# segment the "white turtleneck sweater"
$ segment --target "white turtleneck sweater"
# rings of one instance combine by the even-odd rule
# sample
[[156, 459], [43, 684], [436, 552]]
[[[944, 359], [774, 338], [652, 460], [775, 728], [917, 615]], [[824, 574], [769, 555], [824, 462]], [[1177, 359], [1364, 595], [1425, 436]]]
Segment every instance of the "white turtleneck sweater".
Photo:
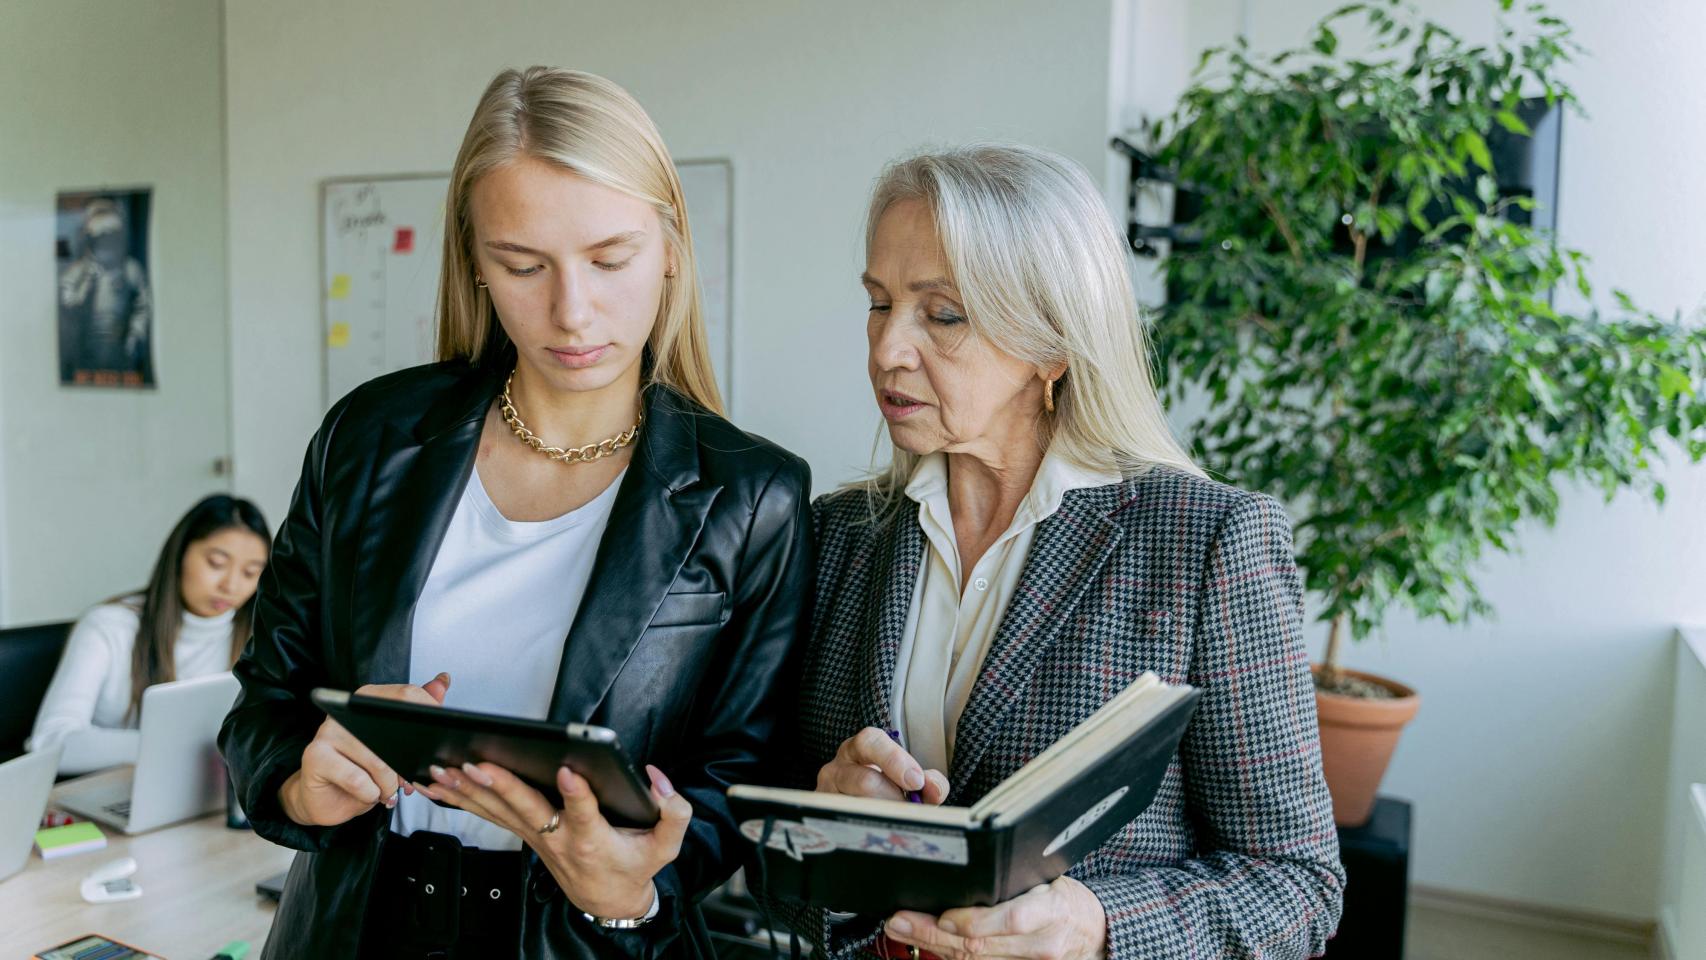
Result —
[[[63, 745], [59, 768], [61, 774], [81, 773], [135, 761], [139, 743], [138, 718], [126, 716], [130, 706], [132, 654], [140, 623], [138, 611], [125, 603], [109, 603], [92, 608], [73, 626], [62, 657], [42, 703], [26, 748], [31, 752]], [[189, 679], [230, 670], [233, 610], [209, 619], [185, 612], [174, 653], [176, 679]]]

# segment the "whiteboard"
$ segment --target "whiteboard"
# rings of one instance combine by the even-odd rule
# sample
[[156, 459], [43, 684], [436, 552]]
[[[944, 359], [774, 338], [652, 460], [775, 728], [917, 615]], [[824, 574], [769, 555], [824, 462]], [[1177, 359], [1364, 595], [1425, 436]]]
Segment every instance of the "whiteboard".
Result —
[[441, 260], [447, 175], [326, 181], [322, 186], [322, 267], [321, 290], [324, 317], [326, 394], [327, 407], [362, 383], [380, 375], [435, 359], [435, 307]]
[[[322, 248], [321, 289], [325, 351], [325, 403], [328, 407], [361, 383], [383, 374], [436, 360], [436, 301], [441, 261], [448, 175], [327, 179], [321, 189]], [[713, 367], [728, 404], [733, 349], [732, 310], [732, 168], [727, 160], [678, 162], [693, 237]]]

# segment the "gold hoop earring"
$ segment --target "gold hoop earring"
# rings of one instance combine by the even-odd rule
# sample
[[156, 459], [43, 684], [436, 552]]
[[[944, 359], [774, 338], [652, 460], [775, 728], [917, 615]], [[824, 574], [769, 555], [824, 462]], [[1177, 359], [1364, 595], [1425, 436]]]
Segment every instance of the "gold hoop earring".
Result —
[[1045, 413], [1053, 413], [1055, 410], [1055, 404], [1053, 395], [1055, 380], [1045, 380], [1045, 387], [1043, 400]]
[[665, 278], [674, 278], [677, 274], [676, 268], [672, 265], [664, 273]]
[[488, 284], [482, 277], [476, 276], [475, 281], [475, 285], [477, 288], [484, 289], [488, 288]]

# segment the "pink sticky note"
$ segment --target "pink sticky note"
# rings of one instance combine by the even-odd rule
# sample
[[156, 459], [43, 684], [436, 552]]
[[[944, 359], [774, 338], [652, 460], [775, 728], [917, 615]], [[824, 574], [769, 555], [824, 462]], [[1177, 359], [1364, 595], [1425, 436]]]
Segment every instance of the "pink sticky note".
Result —
[[393, 252], [397, 254], [407, 254], [412, 253], [414, 245], [414, 231], [412, 227], [398, 227], [395, 231], [395, 236]]

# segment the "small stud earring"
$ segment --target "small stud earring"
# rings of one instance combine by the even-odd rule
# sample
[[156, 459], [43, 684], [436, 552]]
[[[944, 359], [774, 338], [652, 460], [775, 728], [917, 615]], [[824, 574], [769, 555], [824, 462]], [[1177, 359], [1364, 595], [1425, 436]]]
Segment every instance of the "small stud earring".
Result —
[[488, 288], [488, 283], [481, 277], [477, 275], [475, 281], [475, 285], [477, 288], [484, 289]]
[[670, 265], [666, 270], [664, 276], [667, 278], [673, 278], [677, 276], [677, 271], [674, 265]]

